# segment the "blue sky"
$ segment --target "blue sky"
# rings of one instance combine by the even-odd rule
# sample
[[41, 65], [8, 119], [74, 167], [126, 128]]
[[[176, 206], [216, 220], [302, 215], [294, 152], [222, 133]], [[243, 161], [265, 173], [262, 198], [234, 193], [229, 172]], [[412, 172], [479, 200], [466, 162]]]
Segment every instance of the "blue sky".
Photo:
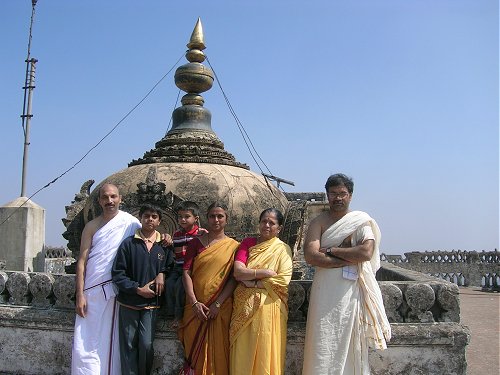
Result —
[[[28, 164], [27, 195], [32, 194], [74, 164], [94, 145], [171, 69], [183, 54], [197, 18], [202, 17], [207, 55], [233, 107], [263, 160], [275, 175], [295, 182], [295, 187], [283, 186], [287, 192], [322, 191], [327, 176], [340, 171], [353, 177], [356, 186], [351, 207], [369, 212], [378, 222], [382, 231], [382, 252], [393, 254], [419, 250], [491, 250], [499, 245], [499, 46], [498, 1], [486, 0], [277, 1], [97, 1], [39, 0], [36, 9], [31, 56], [38, 59]], [[62, 217], [83, 182], [91, 178], [99, 182], [141, 156], [165, 135], [178, 93], [171, 72], [141, 106], [118, 127], [114, 133], [73, 170], [32, 199], [46, 209], [46, 244], [64, 246]], [[21, 119], [24, 77], [31, 4], [29, 0], [6, 0], [0, 6], [0, 125], [2, 130], [0, 167], [3, 174], [0, 205], [11, 201], [20, 195], [23, 142]], [[212, 112], [212, 127], [234, 157], [258, 172], [217, 85], [204, 94], [206, 108]]]

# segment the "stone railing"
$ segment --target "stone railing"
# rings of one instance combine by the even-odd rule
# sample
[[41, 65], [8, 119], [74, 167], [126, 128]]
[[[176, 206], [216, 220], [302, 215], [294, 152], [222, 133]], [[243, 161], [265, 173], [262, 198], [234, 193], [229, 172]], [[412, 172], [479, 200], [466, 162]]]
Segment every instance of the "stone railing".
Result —
[[0, 271], [0, 303], [18, 306], [53, 307], [74, 309], [75, 275], [59, 275], [48, 273], [31, 273], [11, 271]]
[[[398, 375], [407, 374], [409, 368], [417, 368], [421, 373], [466, 374], [465, 348], [469, 340], [468, 330], [460, 324], [459, 290], [456, 285], [384, 262], [377, 275], [383, 295], [386, 311], [392, 327], [393, 337], [389, 345], [389, 350], [383, 352], [375, 351], [370, 352], [370, 364], [374, 375]], [[0, 271], [0, 373], [33, 374], [69, 374], [74, 316], [75, 275], [57, 275], [45, 273], [32, 273], [9, 271]], [[293, 280], [289, 287], [289, 312], [286, 374], [293, 375], [301, 372], [308, 303], [312, 282], [307, 280]], [[177, 374], [182, 361], [182, 348], [169, 321], [160, 317], [157, 328], [154, 374]], [[18, 361], [20, 355], [27, 360]]]
[[71, 251], [65, 247], [54, 247], [46, 246], [44, 249], [44, 253], [45, 257], [44, 262], [44, 272], [55, 274], [65, 274], [65, 268], [75, 262], [75, 259], [71, 257]]
[[59, 247], [45, 246], [44, 249], [44, 254], [46, 259], [49, 258], [49, 259], [54, 258], [64, 258], [71, 257], [71, 252], [68, 248], [64, 247]]
[[391, 255], [381, 254], [381, 260], [401, 267], [437, 277], [444, 280], [454, 283], [460, 286], [473, 286], [482, 287], [486, 290], [500, 290], [500, 252], [496, 249], [493, 251], [484, 251], [480, 252], [472, 251], [437, 251], [415, 252], [408, 252], [404, 255]]
[[383, 295], [384, 305], [388, 319], [392, 323], [423, 323], [446, 322], [460, 322], [459, 290], [457, 285], [448, 282], [444, 282], [436, 278], [413, 271], [400, 268], [391, 264], [385, 264], [377, 273], [377, 278]]
[[[460, 322], [459, 315], [459, 291], [456, 285], [449, 283], [445, 283], [437, 279], [409, 271], [387, 264], [379, 272], [377, 276], [383, 295], [386, 312], [391, 323]], [[27, 306], [70, 309], [74, 310], [75, 275], [56, 275], [48, 273], [29, 273], [12, 271], [0, 272], [0, 304], [7, 304], [15, 306]], [[304, 280], [292, 280], [289, 286], [289, 321], [306, 322], [309, 295], [312, 282]]]

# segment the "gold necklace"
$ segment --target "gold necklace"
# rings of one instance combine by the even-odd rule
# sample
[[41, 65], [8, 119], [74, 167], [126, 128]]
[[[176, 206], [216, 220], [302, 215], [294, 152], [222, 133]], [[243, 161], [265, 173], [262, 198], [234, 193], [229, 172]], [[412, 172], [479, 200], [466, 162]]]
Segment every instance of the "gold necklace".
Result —
[[226, 237], [225, 234], [219, 239], [216, 237], [211, 240], [210, 239], [210, 233], [208, 233], [207, 236], [207, 245], [205, 247], [207, 248], [211, 246], [211, 241], [217, 240], [216, 242], [220, 241], [221, 240]]

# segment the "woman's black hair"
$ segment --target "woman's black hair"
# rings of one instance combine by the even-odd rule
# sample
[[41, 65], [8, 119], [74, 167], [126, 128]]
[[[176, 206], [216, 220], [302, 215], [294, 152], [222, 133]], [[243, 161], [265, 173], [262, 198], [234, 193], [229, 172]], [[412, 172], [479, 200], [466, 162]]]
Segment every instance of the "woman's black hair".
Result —
[[225, 211], [226, 217], [227, 220], [228, 216], [228, 207], [224, 204], [220, 202], [216, 201], [209, 205], [209, 206], [207, 209], [207, 216], [208, 218], [208, 213], [214, 208], [221, 208]]
[[279, 225], [281, 226], [283, 224], [284, 218], [283, 214], [278, 209], [274, 208], [270, 207], [272, 208], [268, 208], [262, 211], [259, 217], [259, 222], [261, 221], [263, 216], [267, 213], [272, 213], [275, 215]]

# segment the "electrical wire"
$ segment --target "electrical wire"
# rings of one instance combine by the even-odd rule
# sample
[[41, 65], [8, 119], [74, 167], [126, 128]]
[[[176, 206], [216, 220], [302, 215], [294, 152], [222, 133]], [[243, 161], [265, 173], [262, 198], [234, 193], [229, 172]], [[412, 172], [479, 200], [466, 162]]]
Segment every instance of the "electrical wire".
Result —
[[[270, 175], [275, 176], [260, 156], [255, 147], [244, 127], [242, 123], [239, 119], [230, 102], [223, 88], [219, 78], [208, 57], [205, 55], [208, 63], [214, 74], [217, 83], [221, 91], [225, 101], [237, 125], [244, 142], [252, 158], [262, 174], [264, 174], [264, 172], [258, 161], [257, 162], [256, 157], [260, 160], [265, 168], [266, 168]], [[283, 188], [279, 184], [278, 188], [285, 192]], [[268, 177], [264, 176], [267, 184], [268, 182]], [[255, 152], [256, 158], [254, 155]]]
[[4, 224], [11, 217], [22, 207], [36, 195], [43, 190], [47, 188], [72, 170], [78, 165], [95, 149], [108, 137], [113, 133], [120, 124], [142, 104], [159, 85], [172, 71], [177, 65], [184, 55], [184, 51], [183, 53], [176, 62], [170, 69], [167, 73], [163, 75], [160, 79], [146, 94], [137, 104], [122, 117], [113, 128], [109, 131], [92, 147], [75, 163], [69, 168], [63, 172], [58, 176], [36, 191], [20, 206], [15, 210], [6, 218], [0, 223], [0, 226]]
[[[76, 167], [95, 149], [120, 126], [120, 124], [142, 104], [159, 85], [172, 71], [177, 65], [184, 55], [184, 52], [165, 75], [163, 75], [160, 79], [132, 109], [127, 112], [116, 124], [113, 128], [109, 131], [74, 164], [55, 178], [42, 187], [37, 190], [22, 203], [19, 207], [0, 223], [0, 226], [10, 219], [18, 210], [39, 193], [57, 181]], [[265, 172], [256, 158], [257, 157], [266, 169], [270, 175], [274, 175], [261, 157], [255, 147], [251, 139], [233, 108], [230, 101], [223, 88], [219, 78], [209, 59], [206, 55], [207, 62], [214, 73], [215, 78], [230, 112], [234, 118], [244, 142], [252, 158], [262, 174]], [[263, 176], [270, 191], [272, 191], [267, 177]], [[180, 90], [179, 89], [174, 108], [174, 110], [178, 102], [180, 94]], [[169, 130], [172, 124], [172, 116], [169, 122]], [[278, 183], [278, 188], [285, 192], [285, 191]], [[31, 40], [31, 32], [30, 34], [30, 42]]]
[[[179, 101], [180, 94], [181, 90], [179, 89], [178, 91], [176, 100], [173, 108], [172, 113], [173, 115], [173, 112], [176, 108]], [[173, 118], [171, 114], [170, 118], [169, 123], [166, 134], [167, 133], [169, 132], [172, 126]]]

